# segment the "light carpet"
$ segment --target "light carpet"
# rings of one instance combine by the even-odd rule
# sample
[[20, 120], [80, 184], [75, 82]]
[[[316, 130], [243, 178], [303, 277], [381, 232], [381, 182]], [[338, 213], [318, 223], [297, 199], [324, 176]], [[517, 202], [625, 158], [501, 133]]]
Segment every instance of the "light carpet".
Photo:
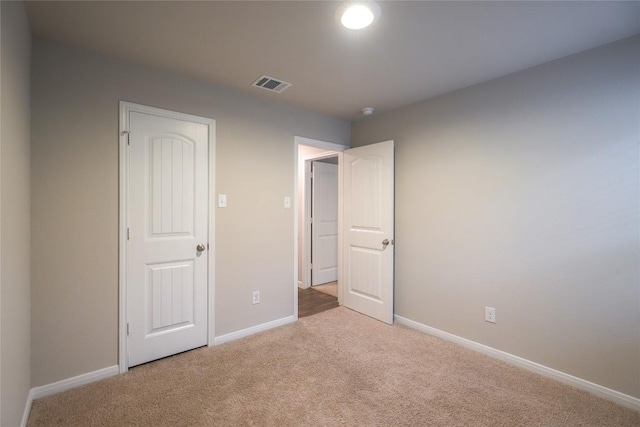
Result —
[[212, 348], [202, 348], [131, 369], [128, 373], [34, 401], [28, 426], [576, 426], [640, 426], [640, 414], [589, 394], [442, 340], [399, 325], [390, 326], [340, 307], [285, 326]]

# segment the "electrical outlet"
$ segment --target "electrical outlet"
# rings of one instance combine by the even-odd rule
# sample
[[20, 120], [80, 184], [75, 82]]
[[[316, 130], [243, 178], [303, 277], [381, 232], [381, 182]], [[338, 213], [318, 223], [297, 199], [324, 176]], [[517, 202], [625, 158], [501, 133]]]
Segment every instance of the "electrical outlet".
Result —
[[254, 291], [252, 295], [252, 302], [253, 304], [257, 304], [260, 303], [260, 292], [258, 291]]
[[496, 323], [496, 309], [492, 307], [485, 307], [485, 321], [492, 323]]

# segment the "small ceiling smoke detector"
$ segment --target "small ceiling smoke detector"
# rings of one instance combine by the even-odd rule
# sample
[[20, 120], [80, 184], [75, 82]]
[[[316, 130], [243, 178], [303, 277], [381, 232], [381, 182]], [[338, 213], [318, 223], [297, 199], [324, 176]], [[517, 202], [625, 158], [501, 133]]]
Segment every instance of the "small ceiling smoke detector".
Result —
[[367, 115], [372, 115], [374, 111], [374, 108], [368, 107], [361, 109], [363, 115], [369, 116]]
[[273, 92], [280, 93], [292, 85], [292, 84], [279, 79], [274, 78], [269, 76], [263, 75], [254, 82], [252, 86], [261, 88]]
[[339, 6], [336, 11], [336, 17], [346, 28], [355, 30], [365, 28], [375, 22], [380, 17], [380, 6], [372, 0], [366, 0], [362, 1], [347, 1]]

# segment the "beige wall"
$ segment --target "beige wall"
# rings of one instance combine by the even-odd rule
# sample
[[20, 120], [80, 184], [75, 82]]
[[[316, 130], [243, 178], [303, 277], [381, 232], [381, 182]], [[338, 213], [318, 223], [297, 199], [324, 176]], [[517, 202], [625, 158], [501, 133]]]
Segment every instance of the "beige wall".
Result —
[[[640, 397], [640, 242], [639, 238], [640, 52], [640, 37], [635, 37], [358, 122], [351, 127], [353, 147], [390, 139], [396, 140], [396, 240], [395, 313], [401, 316], [504, 351], [636, 397]], [[497, 325], [484, 322], [484, 306], [497, 308]]]
[[[294, 135], [348, 144], [350, 132], [349, 123], [256, 97], [220, 88], [150, 69], [135, 66], [41, 39], [34, 39], [33, 74], [33, 199], [33, 338], [32, 386], [38, 386], [117, 364], [118, 274], [118, 101], [123, 100], [213, 118], [217, 126], [216, 165], [216, 193], [228, 194], [228, 209], [216, 209], [216, 299], [215, 332], [217, 336], [293, 315], [294, 249], [293, 245], [294, 209], [283, 209], [283, 196], [294, 196]], [[252, 305], [250, 293], [255, 290], [261, 291], [261, 304]]]
[[30, 79], [31, 39], [29, 27], [22, 2], [3, 2], [1, 4], [1, 101], [0, 224], [1, 231], [0, 248], [1, 253], [0, 278], [1, 323], [0, 342], [1, 379], [0, 383], [1, 397], [0, 401], [1, 411], [0, 425], [11, 427], [20, 425], [30, 386], [30, 179]]

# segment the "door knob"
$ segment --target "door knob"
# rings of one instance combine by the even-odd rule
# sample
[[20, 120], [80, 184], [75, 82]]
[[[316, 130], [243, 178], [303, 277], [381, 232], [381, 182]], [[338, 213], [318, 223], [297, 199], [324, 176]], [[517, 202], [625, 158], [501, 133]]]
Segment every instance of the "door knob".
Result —
[[385, 239], [382, 241], [382, 245], [386, 248], [386, 246], [388, 246], [390, 242], [389, 239]]
[[205, 250], [205, 245], [201, 244], [198, 244], [196, 248], [198, 252], [201, 252]]

